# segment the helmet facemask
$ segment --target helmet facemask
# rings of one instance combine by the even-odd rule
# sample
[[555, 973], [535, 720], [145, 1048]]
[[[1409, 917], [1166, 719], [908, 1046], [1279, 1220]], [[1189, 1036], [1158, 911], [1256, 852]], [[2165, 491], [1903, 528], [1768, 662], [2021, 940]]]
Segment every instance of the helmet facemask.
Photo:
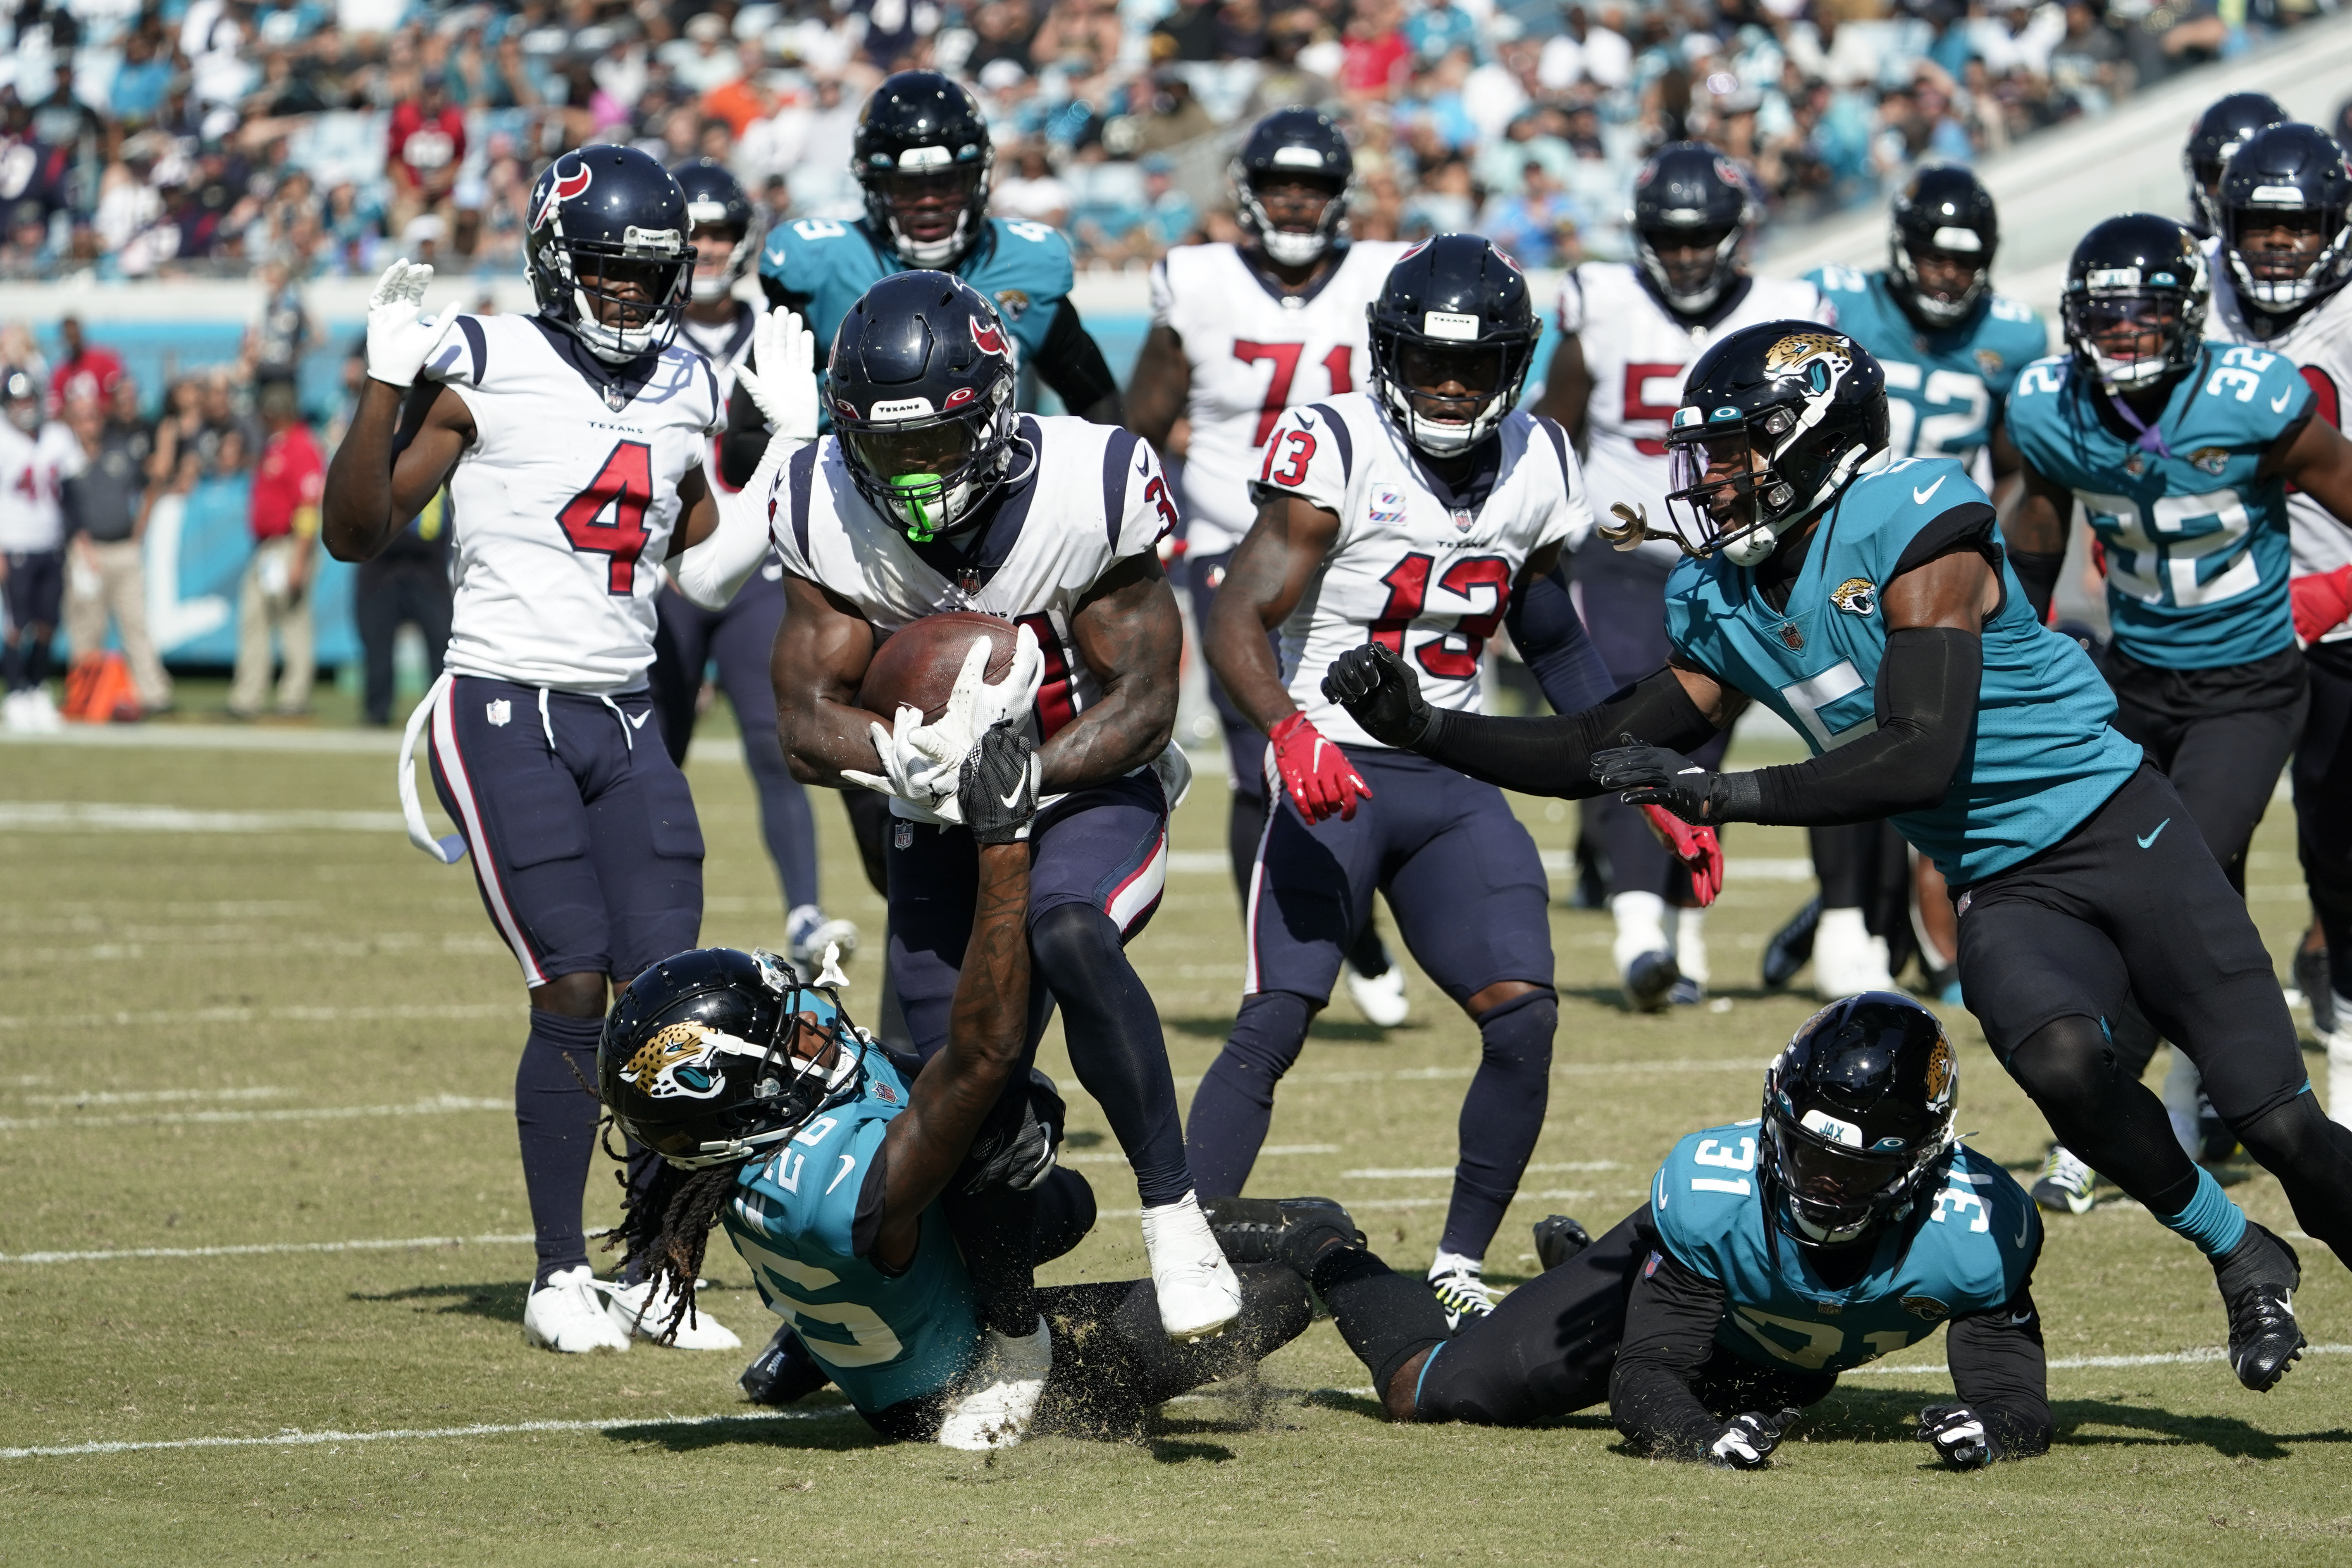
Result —
[[1765, 1118], [1759, 1163], [1765, 1190], [1772, 1196], [1773, 1222], [1796, 1240], [1815, 1246], [1836, 1247], [1861, 1240], [1904, 1207], [1946, 1145], [1925, 1150], [1877, 1155], [1861, 1150], [1859, 1129], [1825, 1110], [1807, 1111], [1802, 1126], [1791, 1121], [1784, 1109], [1776, 1106]]
[[[1353, 181], [1336, 183], [1326, 175], [1273, 171], [1252, 177], [1236, 170], [1234, 181], [1238, 220], [1276, 263], [1286, 267], [1304, 267], [1318, 261], [1348, 234], [1348, 198]], [[1269, 194], [1296, 225], [1300, 220], [1291, 214], [1302, 193], [1311, 193], [1322, 200], [1310, 228], [1283, 227], [1265, 204]], [[1261, 181], [1269, 190], [1260, 192]]]
[[[688, 216], [690, 240], [697, 253], [691, 285], [691, 298], [698, 303], [708, 303], [728, 298], [749, 269], [760, 237], [755, 230], [727, 220], [725, 205], [717, 202], [689, 203]], [[706, 246], [718, 251], [716, 262], [706, 257]]]
[[2352, 214], [2346, 209], [2305, 205], [2301, 193], [2289, 186], [2276, 188], [2280, 201], [2224, 207], [2221, 231], [2224, 251], [2243, 301], [2264, 314], [2293, 314], [2341, 281], [2352, 256]]
[[1688, 404], [1677, 410], [1667, 436], [1670, 484], [1666, 503], [1669, 526], [1685, 552], [1702, 558], [1719, 550], [1732, 565], [1749, 570], [1766, 560], [1790, 529], [1837, 494], [1877, 448], [1860, 439], [1833, 453], [1811, 449], [1808, 438], [1835, 402], [1839, 382], [1854, 366], [1843, 353], [1821, 350], [1804, 365], [1806, 391], [1801, 399], [1775, 403], [1743, 417], [1737, 409], [1706, 410]]
[[571, 295], [572, 314], [562, 322], [599, 359], [613, 364], [625, 363], [665, 348], [672, 341], [685, 304], [692, 294], [694, 249], [677, 230], [646, 231], [630, 227], [622, 245], [558, 240], [551, 248], [551, 258]]
[[[899, 170], [877, 172], [867, 177], [866, 198], [869, 213], [887, 232], [893, 248], [916, 269], [949, 268], [971, 248], [984, 215], [993, 152], [992, 148], [980, 162], [953, 165], [945, 148], [919, 148], [903, 152]], [[942, 219], [950, 210], [954, 214], [952, 224], [942, 227]], [[910, 225], [929, 235], [919, 238], [910, 229]]]
[[[2187, 370], [2201, 340], [2202, 298], [2176, 288], [2149, 288], [2139, 286], [2136, 267], [2091, 273], [2087, 290], [2069, 295], [2062, 304], [2062, 321], [2072, 349], [2111, 396], [2143, 390]], [[2117, 281], [2103, 286], [2099, 279], [2112, 275]]]
[[879, 403], [863, 419], [849, 419], [836, 408], [836, 422], [854, 482], [871, 503], [898, 523], [914, 543], [922, 544], [971, 525], [982, 504], [1004, 481], [1013, 442], [1013, 377], [1004, 374], [962, 408], [942, 415], [932, 413], [926, 399], [906, 400], [924, 405], [893, 420], [891, 403]]
[[[1989, 287], [1991, 255], [1975, 230], [1948, 225], [1937, 229], [1930, 242], [1907, 234], [1898, 225], [1890, 241], [1892, 269], [1902, 283], [1919, 320], [1931, 329], [1947, 329], [1965, 321]], [[1929, 277], [1922, 274], [1923, 260], [1930, 275], [1972, 267], [1966, 286], [1949, 297], [1930, 287]]]
[[[1427, 312], [1422, 336], [1375, 335], [1373, 366], [1381, 401], [1412, 444], [1429, 457], [1446, 458], [1466, 452], [1494, 434], [1511, 407], [1526, 371], [1530, 345], [1510, 342], [1475, 343], [1478, 323], [1475, 317]], [[1450, 329], [1458, 336], [1453, 342], [1437, 334]]]
[[[1671, 308], [1683, 315], [1697, 315], [1714, 307], [1737, 275], [1737, 254], [1746, 231], [1739, 224], [1725, 227], [1661, 226], [1636, 230], [1636, 246], [1641, 266]], [[1665, 252], [1681, 253], [1669, 259]]]

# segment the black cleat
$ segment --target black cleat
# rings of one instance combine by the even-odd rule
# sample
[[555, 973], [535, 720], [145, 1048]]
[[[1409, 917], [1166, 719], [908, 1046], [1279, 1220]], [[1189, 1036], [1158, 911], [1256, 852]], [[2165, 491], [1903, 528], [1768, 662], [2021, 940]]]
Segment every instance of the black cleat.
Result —
[[1583, 1227], [1571, 1218], [1564, 1215], [1551, 1215], [1534, 1224], [1533, 1234], [1538, 1257], [1543, 1270], [1549, 1271], [1564, 1264], [1591, 1245], [1591, 1239]]
[[2306, 1342], [2293, 1314], [2292, 1293], [2300, 1281], [2299, 1259], [2292, 1247], [2266, 1228], [2250, 1220], [2242, 1241], [2226, 1255], [2211, 1260], [2229, 1317], [2229, 1359], [2242, 1385], [2257, 1393], [2273, 1388], [2299, 1356]]
[[788, 1406], [828, 1385], [832, 1376], [807, 1350], [790, 1322], [778, 1329], [772, 1339], [739, 1378], [739, 1383], [753, 1404], [778, 1406]]
[[1668, 1008], [1674, 988], [1682, 977], [1673, 954], [1663, 949], [1636, 956], [1628, 965], [1621, 984], [1629, 1007], [1636, 1013], [1654, 1013]]
[[1284, 1264], [1311, 1281], [1315, 1266], [1332, 1248], [1364, 1247], [1366, 1239], [1343, 1206], [1332, 1199], [1313, 1197], [1276, 1199], [1223, 1197], [1201, 1201], [1213, 1232], [1231, 1264]]
[[2293, 960], [2292, 971], [2295, 985], [2305, 998], [2309, 1008], [2315, 1034], [2324, 1036], [2333, 1032], [2336, 1027], [2333, 984], [2329, 953], [2325, 947], [2298, 949]]
[[1811, 958], [1822, 905], [1818, 894], [1769, 939], [1763, 951], [1761, 975], [1765, 988], [1776, 990], [1786, 986]]

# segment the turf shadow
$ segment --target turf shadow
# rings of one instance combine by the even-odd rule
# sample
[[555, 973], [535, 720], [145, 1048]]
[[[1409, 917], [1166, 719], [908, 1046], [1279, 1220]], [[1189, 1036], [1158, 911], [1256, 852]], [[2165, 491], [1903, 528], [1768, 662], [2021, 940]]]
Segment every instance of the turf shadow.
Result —
[[[2276, 1434], [2263, 1431], [2238, 1418], [2207, 1413], [2182, 1414], [2155, 1407], [2095, 1399], [2053, 1400], [2053, 1448], [2204, 1447], [2225, 1458], [2266, 1460], [2291, 1458], [2287, 1444], [2300, 1442], [2352, 1443], [2352, 1430], [2339, 1428], [2322, 1433]], [[1857, 1388], [1848, 1383], [1807, 1413], [1792, 1432], [1795, 1439], [1813, 1443], [1916, 1445], [1918, 1412], [1925, 1405], [1948, 1402], [1949, 1396], [1931, 1396], [1914, 1390]], [[2121, 1427], [2121, 1432], [2084, 1433], [2085, 1427]]]
[[684, 1454], [725, 1448], [756, 1447], [801, 1451], [845, 1452], [885, 1446], [883, 1438], [851, 1410], [805, 1406], [809, 1419], [780, 1420], [753, 1415], [691, 1424], [656, 1420], [607, 1428], [602, 1435], [613, 1442]]
[[499, 1322], [520, 1324], [530, 1285], [526, 1280], [491, 1283], [422, 1285], [381, 1293], [356, 1291], [348, 1292], [349, 1301], [379, 1304], [442, 1302], [433, 1310], [438, 1313], [468, 1314]]
[[[1332, 1019], [1328, 1011], [1318, 1015], [1309, 1029], [1308, 1039], [1319, 1041], [1376, 1046], [1388, 1042], [1392, 1036], [1407, 1035], [1426, 1028], [1425, 1019], [1412, 1019], [1391, 1030], [1359, 1019]], [[1223, 1041], [1230, 1037], [1234, 1022], [1231, 1014], [1163, 1017], [1163, 1028], [1171, 1032], [1193, 1038]]]

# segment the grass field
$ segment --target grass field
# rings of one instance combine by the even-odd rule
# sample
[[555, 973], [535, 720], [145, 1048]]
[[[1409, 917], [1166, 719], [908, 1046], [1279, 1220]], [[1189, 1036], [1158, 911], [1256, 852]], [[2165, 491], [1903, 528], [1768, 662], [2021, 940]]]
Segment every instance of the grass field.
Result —
[[[1937, 1472], [1908, 1435], [1917, 1406], [1948, 1392], [1939, 1338], [1846, 1382], [1762, 1474], [1733, 1475], [1631, 1458], [1597, 1412], [1537, 1432], [1387, 1426], [1360, 1391], [1366, 1376], [1327, 1322], [1265, 1364], [1261, 1383], [1173, 1403], [1140, 1444], [1044, 1440], [993, 1458], [879, 1444], [828, 1393], [778, 1418], [750, 1411], [733, 1384], [742, 1358], [640, 1348], [625, 1356], [561, 1357], [526, 1349], [518, 1326], [531, 1253], [508, 1099], [523, 1029], [520, 986], [463, 872], [416, 855], [395, 828], [389, 753], [24, 744], [0, 750], [0, 1563], [802, 1563], [1320, 1562], [2106, 1563], [2352, 1562], [2352, 1354], [2313, 1354], [2270, 1396], [2247, 1395], [2214, 1358], [2224, 1325], [2206, 1264], [2126, 1203], [2053, 1222], [2036, 1291], [2049, 1334], [2059, 1445], [2048, 1458], [1964, 1478]], [[1556, 910], [1562, 1019], [1549, 1123], [1490, 1272], [1507, 1281], [1534, 1267], [1527, 1225], [1570, 1211], [1599, 1230], [1636, 1206], [1654, 1162], [1684, 1130], [1754, 1112], [1763, 1062], [1810, 1008], [1753, 988], [1758, 946], [1806, 886], [1754, 871], [1803, 854], [1796, 831], [1741, 829], [1713, 935], [1717, 1004], [1654, 1019], [1624, 1014], [1609, 975], [1606, 917]], [[1338, 1002], [1283, 1093], [1254, 1192], [1326, 1192], [1348, 1201], [1391, 1260], [1417, 1269], [1434, 1245], [1475, 1030], [1413, 972], [1414, 1020], [1382, 1036]], [[1185, 1098], [1229, 1024], [1242, 961], [1213, 775], [1177, 817], [1180, 874], [1134, 956], [1161, 1007]], [[781, 945], [780, 916], [742, 768], [721, 758], [689, 768], [709, 843], [706, 941]], [[1132, 1186], [1093, 1104], [1075, 1092], [1069, 1155], [1111, 1213], [1048, 1280], [1124, 1278], [1141, 1270]], [[2044, 1130], [1958, 1011], [1963, 1127], [2021, 1174], [2040, 1157]], [[2259, 838], [2252, 897], [2273, 952], [2284, 954], [2305, 915], [2284, 807]], [[2352, 1351], [2352, 1288], [2325, 1250], [2304, 1242], [2305, 1328], [2321, 1351]], [[820, 800], [829, 904], [879, 936], [882, 911], [862, 883], [837, 806]], [[709, 1308], [755, 1345], [771, 1331], [740, 1261], [715, 1248]], [[2294, 1224], [2273, 1182], [2246, 1172], [2232, 1191], [2273, 1228]], [[1547, 849], [1567, 842], [1566, 810], [1520, 803]], [[854, 962], [853, 1009], [873, 1008], [872, 955]]]

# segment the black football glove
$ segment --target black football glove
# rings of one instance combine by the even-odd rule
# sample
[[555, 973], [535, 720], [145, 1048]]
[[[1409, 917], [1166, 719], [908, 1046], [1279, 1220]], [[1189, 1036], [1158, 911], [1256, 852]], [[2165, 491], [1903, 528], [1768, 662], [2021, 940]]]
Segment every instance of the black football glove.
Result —
[[1752, 820], [1759, 794], [1750, 774], [1720, 774], [1706, 769], [1667, 748], [1642, 744], [1624, 733], [1618, 747], [1592, 753], [1590, 776], [1605, 789], [1618, 792], [1627, 805], [1658, 805], [1687, 823], [1710, 826], [1731, 820]]
[[1024, 838], [1036, 809], [1041, 769], [1032, 742], [1008, 721], [990, 727], [965, 758], [959, 772], [957, 797], [962, 821], [979, 844], [1003, 846]]
[[1320, 686], [1326, 698], [1343, 706], [1369, 736], [1382, 745], [1411, 750], [1425, 738], [1434, 723], [1433, 712], [1422, 695], [1417, 676], [1406, 662], [1383, 643], [1367, 643], [1344, 653], [1331, 664]]
[[965, 1193], [976, 1193], [992, 1185], [1026, 1192], [1044, 1180], [1055, 1167], [1056, 1148], [1063, 1140], [1067, 1110], [1052, 1078], [1033, 1068], [1027, 1083], [1019, 1089], [1020, 1107], [1017, 1124], [1007, 1116], [1005, 1130], [984, 1129], [974, 1140], [963, 1167]]
[[1719, 1467], [1741, 1469], [1762, 1469], [1801, 1412], [1785, 1408], [1776, 1412], [1751, 1412], [1734, 1416], [1708, 1450], [1707, 1461]]
[[1997, 1458], [1996, 1445], [1982, 1418], [1967, 1405], [1942, 1405], [1927, 1406], [1920, 1415], [1919, 1439], [1932, 1444], [1941, 1462], [1951, 1468], [1963, 1470], [1985, 1468]]

